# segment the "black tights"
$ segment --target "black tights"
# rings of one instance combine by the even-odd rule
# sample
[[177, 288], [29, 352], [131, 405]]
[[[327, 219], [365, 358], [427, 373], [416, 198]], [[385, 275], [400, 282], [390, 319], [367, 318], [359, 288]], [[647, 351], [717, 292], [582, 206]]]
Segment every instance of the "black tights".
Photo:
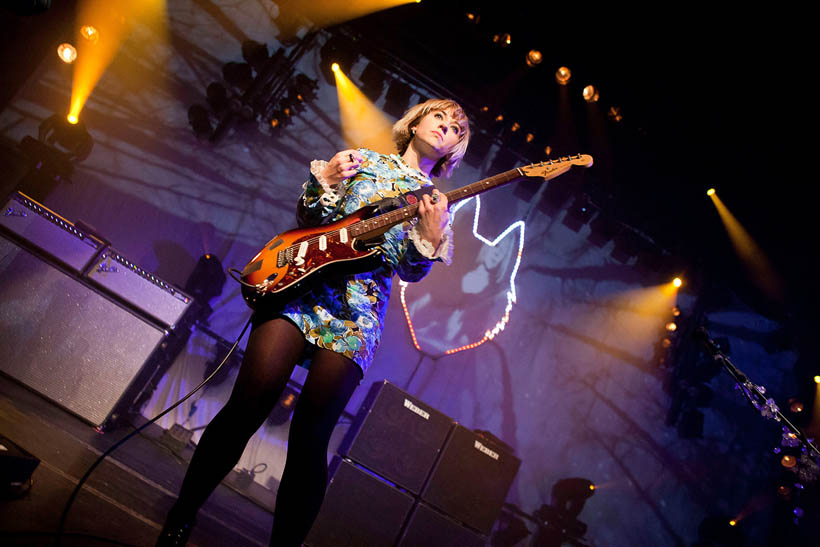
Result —
[[[292, 323], [280, 318], [254, 323], [237, 379], [229, 400], [204, 431], [187, 471], [178, 499], [170, 513], [175, 520], [190, 521], [214, 489], [238, 462], [249, 439], [263, 423], [279, 399], [306, 343], [302, 334]], [[360, 368], [351, 360], [333, 351], [318, 349], [314, 353], [307, 378], [294, 410], [289, 432], [288, 455], [276, 499], [271, 545], [288, 547], [301, 545], [321, 506], [327, 482], [327, 447], [335, 425], [362, 376]]]

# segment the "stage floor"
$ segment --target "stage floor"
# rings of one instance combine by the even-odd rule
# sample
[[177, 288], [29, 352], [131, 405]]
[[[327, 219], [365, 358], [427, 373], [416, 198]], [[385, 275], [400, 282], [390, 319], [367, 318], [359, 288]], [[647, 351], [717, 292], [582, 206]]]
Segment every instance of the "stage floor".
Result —
[[[134, 429], [129, 425], [102, 434], [78, 418], [0, 373], [0, 434], [41, 461], [33, 473], [31, 488], [17, 497], [0, 499], [0, 542], [4, 545], [53, 545], [60, 516], [73, 489], [98, 456]], [[192, 452], [190, 447], [176, 453], [159, 442], [163, 429], [153, 425], [120, 447], [95, 470], [74, 502], [68, 517], [62, 544], [67, 546], [123, 544], [141, 546], [154, 545], [166, 513], [174, 500]], [[234, 546], [267, 545], [272, 521], [269, 503], [257, 503], [239, 488], [230, 486], [230, 476], [210, 498], [201, 511], [189, 545], [229, 545]]]

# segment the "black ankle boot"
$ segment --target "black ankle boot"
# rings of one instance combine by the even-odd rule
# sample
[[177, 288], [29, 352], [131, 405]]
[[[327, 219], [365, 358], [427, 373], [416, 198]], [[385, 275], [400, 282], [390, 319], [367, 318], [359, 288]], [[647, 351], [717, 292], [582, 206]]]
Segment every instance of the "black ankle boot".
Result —
[[156, 543], [156, 547], [181, 547], [186, 545], [187, 541], [191, 534], [195, 521], [181, 522], [169, 518], [165, 523]]

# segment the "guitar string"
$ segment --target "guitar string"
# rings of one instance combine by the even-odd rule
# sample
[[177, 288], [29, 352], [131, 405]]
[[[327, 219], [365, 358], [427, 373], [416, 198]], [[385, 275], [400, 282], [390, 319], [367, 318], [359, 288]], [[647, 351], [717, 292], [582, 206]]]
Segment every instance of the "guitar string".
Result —
[[[519, 167], [500, 174], [492, 176], [449, 193], [445, 193], [445, 195], [453, 194], [454, 196], [459, 192], [465, 193], [469, 191], [473, 194], [477, 193], [481, 186], [486, 186], [491, 183], [495, 185], [499, 183], [496, 179], [503, 179], [508, 175], [512, 175], [512, 172], [518, 172]], [[305, 241], [309, 246], [314, 243], [318, 244], [322, 236], [332, 236], [340, 233], [341, 229], [326, 232], [319, 236], [315, 237], [295, 243], [279, 252], [285, 252], [290, 250], [297, 251]], [[396, 214], [404, 208], [386, 214], [382, 217], [375, 219], [362, 220], [345, 227], [348, 231], [365, 225], [371, 220], [380, 228], [384, 225], [388, 216], [400, 216]], [[559, 164], [572, 160], [574, 156], [568, 156], [545, 162], [538, 164], [531, 164], [529, 167]], [[574, 158], [579, 159], [583, 158], [580, 153]], [[398, 223], [400, 220], [387, 222], [386, 224], [394, 223]], [[463, 199], [467, 196], [463, 195], [457, 199]], [[476, 192], [472, 192], [473, 187], [475, 187]], [[405, 218], [411, 215], [404, 215]], [[413, 208], [413, 205], [407, 207]], [[415, 216], [415, 210], [412, 215]], [[511, 176], [510, 180], [515, 177]], [[503, 180], [499, 182], [507, 182]]]

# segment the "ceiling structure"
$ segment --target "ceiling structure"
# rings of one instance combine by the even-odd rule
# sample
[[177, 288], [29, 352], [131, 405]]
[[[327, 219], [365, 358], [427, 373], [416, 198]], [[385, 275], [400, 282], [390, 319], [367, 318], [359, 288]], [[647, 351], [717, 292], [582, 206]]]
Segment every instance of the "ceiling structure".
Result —
[[[372, 46], [384, 50], [429, 77], [468, 105], [474, 118], [481, 105], [517, 121], [548, 143], [555, 133], [559, 87], [553, 77], [558, 66], [568, 66], [574, 74], [568, 88], [580, 146], [592, 144], [582, 88], [591, 83], [600, 89], [599, 117], [611, 106], [620, 107], [624, 120], [616, 126], [605, 120], [614, 175], [597, 178], [596, 188], [584, 188], [616, 211], [623, 221], [649, 234], [658, 244], [729, 280], [735, 279], [774, 313], [782, 313], [792, 302], [770, 302], [749, 284], [705, 190], [715, 186], [719, 196], [762, 248], [792, 291], [789, 298], [816, 303], [809, 286], [820, 270], [818, 260], [810, 255], [813, 207], [805, 197], [808, 168], [801, 144], [807, 109], [800, 100], [806, 37], [797, 21], [772, 13], [722, 13], [693, 6], [642, 9], [612, 8], [608, 12], [575, 4], [570, 7], [518, 1], [465, 3], [427, 0], [370, 15], [349, 23]], [[544, 61], [529, 69], [524, 60], [530, 49], [540, 50]], [[492, 36], [510, 33], [510, 45], [501, 48]], [[789, 35], [772, 32], [788, 22]]]

